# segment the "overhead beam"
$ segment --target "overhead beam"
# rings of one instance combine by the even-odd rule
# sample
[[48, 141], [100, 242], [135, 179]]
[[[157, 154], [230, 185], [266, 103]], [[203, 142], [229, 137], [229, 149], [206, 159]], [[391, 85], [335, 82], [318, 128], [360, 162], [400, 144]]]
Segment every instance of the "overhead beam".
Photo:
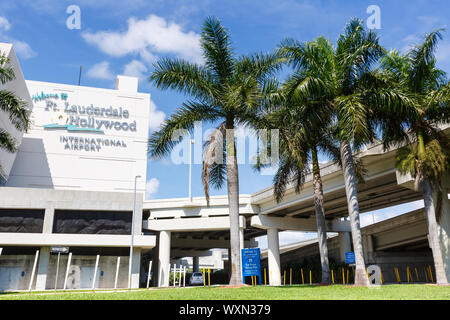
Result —
[[[262, 229], [294, 230], [303, 231], [317, 231], [317, 226], [315, 218], [310, 218], [306, 219], [285, 217], [271, 217], [264, 215], [258, 215], [251, 218], [251, 226]], [[347, 221], [338, 221], [335, 220], [331, 221], [326, 221], [327, 232], [351, 232], [350, 223]]]
[[[213, 231], [230, 230], [230, 218], [227, 216], [223, 217], [192, 218], [157, 219], [159, 220], [152, 219], [143, 222], [143, 229], [155, 231], [187, 232], [209, 231]], [[245, 228], [246, 224], [245, 221], [245, 217], [241, 216], [239, 218], [239, 224], [240, 228]]]
[[199, 257], [212, 256], [212, 252], [209, 250], [187, 250], [178, 249], [174, 250], [171, 250], [171, 257]]
[[[172, 245], [171, 244], [172, 248], [178, 248], [201, 249], [226, 248], [230, 248], [230, 240], [217, 240], [205, 238], [203, 239], [183, 238], [179, 238], [173, 237], [171, 241]], [[255, 244], [255, 240], [247, 240], [243, 242], [246, 247], [250, 247]]]

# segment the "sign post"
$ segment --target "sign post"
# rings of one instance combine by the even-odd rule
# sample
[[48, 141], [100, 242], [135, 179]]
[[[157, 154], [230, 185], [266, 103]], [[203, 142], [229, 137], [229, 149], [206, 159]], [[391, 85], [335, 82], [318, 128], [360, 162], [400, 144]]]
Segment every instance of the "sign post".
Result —
[[345, 263], [349, 265], [349, 267], [352, 267], [353, 269], [353, 274], [355, 274], [355, 253], [353, 252], [346, 252], [345, 255]]
[[354, 264], [355, 262], [355, 256], [354, 252], [346, 252], [345, 255], [345, 260], [346, 264]]
[[59, 270], [60, 259], [60, 255], [61, 253], [66, 254], [69, 252], [69, 247], [51, 247], [50, 250], [51, 253], [56, 253], [58, 254], [57, 261], [56, 271], [55, 282], [55, 290], [57, 289], [57, 285]]
[[242, 263], [242, 275], [244, 285], [245, 283], [245, 276], [258, 276], [260, 285], [262, 284], [261, 273], [260, 250], [259, 248], [249, 248], [245, 249], [241, 249]]

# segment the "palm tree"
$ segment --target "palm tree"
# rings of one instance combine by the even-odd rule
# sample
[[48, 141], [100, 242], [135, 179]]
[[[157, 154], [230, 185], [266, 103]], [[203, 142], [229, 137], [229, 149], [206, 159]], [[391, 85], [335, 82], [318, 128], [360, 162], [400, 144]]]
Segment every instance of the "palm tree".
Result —
[[332, 108], [325, 96], [315, 95], [313, 91], [305, 95], [303, 91], [298, 89], [298, 83], [304, 83], [313, 78], [321, 78], [322, 66], [328, 62], [326, 58], [328, 54], [327, 50], [331, 48], [324, 38], [320, 37], [316, 40], [300, 46], [305, 63], [298, 67], [294, 75], [290, 76], [279, 91], [275, 109], [266, 116], [267, 120], [272, 128], [280, 128], [280, 158], [278, 170], [274, 178], [274, 193], [277, 203], [281, 201], [289, 184], [294, 181], [296, 193], [299, 193], [305, 181], [306, 176], [312, 173], [313, 177], [313, 190], [322, 272], [322, 283], [330, 284], [330, 276], [323, 196], [323, 189], [318, 156], [319, 151], [326, 153], [339, 163], [339, 150], [336, 146], [332, 131]]
[[[5, 90], [0, 90], [0, 109], [9, 115], [9, 120], [18, 131], [27, 131], [30, 122], [29, 115], [30, 117], [30, 112], [26, 103], [14, 94], [13, 92]], [[3, 85], [15, 79], [14, 69], [9, 64], [9, 60], [7, 56], [1, 53], [0, 58], [0, 83]], [[12, 153], [17, 152], [17, 141], [8, 131], [3, 128], [0, 128], [0, 148]], [[2, 174], [2, 169], [0, 163], [0, 174]]]
[[365, 286], [369, 284], [364, 261], [361, 237], [357, 186], [358, 176], [353, 155], [352, 149], [357, 150], [366, 143], [372, 142], [375, 136], [375, 129], [377, 117], [377, 102], [389, 104], [394, 104], [396, 100], [401, 99], [397, 92], [389, 92], [389, 88], [383, 86], [377, 87], [376, 77], [372, 76], [373, 66], [383, 54], [383, 49], [379, 44], [378, 36], [372, 31], [365, 31], [362, 20], [352, 19], [347, 26], [344, 33], [338, 39], [336, 49], [330, 42], [323, 39], [318, 42], [322, 48], [314, 57], [305, 54], [305, 45], [294, 40], [288, 39], [282, 42], [279, 49], [279, 54], [288, 59], [293, 67], [300, 70], [306, 66], [312, 65], [321, 70], [316, 76], [300, 77], [291, 84], [297, 92], [301, 92], [303, 96], [322, 97], [322, 101], [327, 101], [333, 110], [333, 120], [337, 127], [337, 138], [339, 142], [340, 153], [348, 205], [356, 267], [355, 274], [355, 285], [361, 285]]
[[176, 59], [162, 59], [155, 64], [155, 70], [150, 78], [160, 89], [173, 89], [191, 96], [193, 100], [187, 100], [162, 126], [159, 130], [153, 133], [149, 140], [149, 152], [152, 157], [159, 158], [166, 157], [178, 141], [172, 141], [172, 134], [177, 130], [181, 129], [192, 130], [196, 121], [207, 121], [215, 124], [219, 123], [215, 132], [206, 143], [205, 147], [202, 176], [206, 199], [209, 206], [209, 184], [220, 189], [227, 182], [230, 224], [231, 270], [230, 285], [238, 285], [241, 281], [239, 225], [239, 190], [238, 171], [234, 132], [237, 125], [248, 125], [257, 115], [258, 110], [263, 101], [263, 94], [268, 82], [269, 75], [280, 67], [277, 56], [273, 55], [258, 54], [253, 56], [237, 57], [230, 43], [230, 35], [217, 18], [206, 18], [202, 28], [201, 43], [205, 65], [199, 65]]
[[[442, 178], [450, 168], [450, 139], [439, 130], [439, 124], [450, 123], [450, 86], [444, 72], [436, 67], [436, 59], [434, 54], [438, 41], [443, 38], [441, 29], [426, 35], [424, 42], [412, 48], [407, 54], [403, 55], [395, 51], [389, 52], [382, 60], [382, 78], [392, 86], [396, 86], [410, 96], [412, 103], [404, 104], [399, 107], [386, 110], [389, 114], [383, 118], [383, 140], [385, 148], [393, 146], [407, 146], [400, 149], [397, 154], [397, 169], [404, 174], [411, 174], [415, 179], [415, 188], [423, 194], [426, 214], [428, 223], [429, 243], [432, 250], [436, 273], [437, 284], [449, 284], [444, 267], [442, 252], [440, 247], [438, 227], [441, 208], [440, 201], [448, 201], [447, 192], [441, 189]], [[434, 199], [433, 194], [438, 195]]]

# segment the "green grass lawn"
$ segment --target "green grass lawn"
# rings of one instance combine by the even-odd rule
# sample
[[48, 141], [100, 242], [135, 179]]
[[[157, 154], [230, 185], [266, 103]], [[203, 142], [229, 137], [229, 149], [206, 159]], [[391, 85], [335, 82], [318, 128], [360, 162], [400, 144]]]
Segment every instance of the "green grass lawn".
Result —
[[255, 287], [228, 288], [222, 287], [175, 288], [108, 292], [99, 291], [95, 292], [60, 292], [54, 293], [50, 292], [42, 293], [8, 293], [0, 294], [0, 300], [117, 300], [241, 300], [347, 300], [450, 300], [450, 287], [441, 287], [425, 285], [386, 285], [379, 288], [362, 288], [337, 285], [327, 287], [317, 286], [302, 286], [268, 287], [261, 286]]

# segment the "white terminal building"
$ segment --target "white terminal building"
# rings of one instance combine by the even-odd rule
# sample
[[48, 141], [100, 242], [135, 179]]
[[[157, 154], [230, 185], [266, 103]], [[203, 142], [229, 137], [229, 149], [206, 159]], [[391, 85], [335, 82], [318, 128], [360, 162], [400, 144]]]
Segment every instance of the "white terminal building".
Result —
[[[204, 259], [202, 265], [214, 269], [226, 269], [230, 266], [226, 253], [229, 248], [229, 221], [227, 196], [214, 196], [208, 208], [203, 197], [196, 198], [145, 200], [148, 128], [150, 104], [150, 94], [138, 92], [138, 78], [118, 76], [116, 90], [25, 80], [11, 44], [1, 43], [0, 52], [8, 56], [16, 76], [15, 80], [0, 87], [0, 90], [10, 90], [27, 102], [32, 111], [32, 126], [26, 133], [18, 132], [9, 121], [8, 115], [0, 111], [0, 126], [12, 134], [20, 144], [19, 152], [12, 154], [0, 149], [0, 160], [2, 168], [0, 195], [0, 290], [31, 290], [127, 287], [129, 280], [131, 233], [134, 229], [130, 287], [135, 288], [145, 286], [150, 265], [153, 286], [169, 286], [169, 272], [174, 264], [192, 267], [194, 271], [199, 270], [199, 258]], [[241, 248], [257, 246], [256, 237], [267, 235], [268, 243], [267, 257], [268, 279], [273, 286], [281, 284], [281, 270], [278, 234], [282, 230], [316, 231], [311, 179], [307, 178], [302, 194], [296, 194], [293, 188], [289, 188], [283, 201], [278, 203], [274, 200], [272, 187], [247, 195], [240, 195], [240, 228]], [[421, 199], [421, 195], [413, 190], [413, 178], [400, 175], [395, 169], [395, 150], [385, 152], [376, 144], [359, 155], [368, 173], [365, 184], [358, 187], [361, 211], [365, 212]], [[339, 261], [344, 261], [346, 252], [351, 251], [350, 224], [344, 219], [348, 214], [342, 172], [335, 164], [322, 167], [323, 176], [327, 230], [336, 234], [329, 255]], [[383, 270], [390, 268], [391, 259], [377, 258], [377, 239], [369, 235], [362, 241], [370, 262], [383, 264]], [[450, 214], [442, 215], [441, 245], [445, 252], [447, 275], [450, 269], [449, 246]], [[402, 246], [422, 244], [427, 240], [406, 236], [394, 241]], [[132, 228], [132, 213], [134, 208], [135, 214]], [[449, 211], [447, 202], [443, 209]], [[65, 253], [57, 255], [58, 249]], [[423, 250], [429, 250], [425, 244]]]

